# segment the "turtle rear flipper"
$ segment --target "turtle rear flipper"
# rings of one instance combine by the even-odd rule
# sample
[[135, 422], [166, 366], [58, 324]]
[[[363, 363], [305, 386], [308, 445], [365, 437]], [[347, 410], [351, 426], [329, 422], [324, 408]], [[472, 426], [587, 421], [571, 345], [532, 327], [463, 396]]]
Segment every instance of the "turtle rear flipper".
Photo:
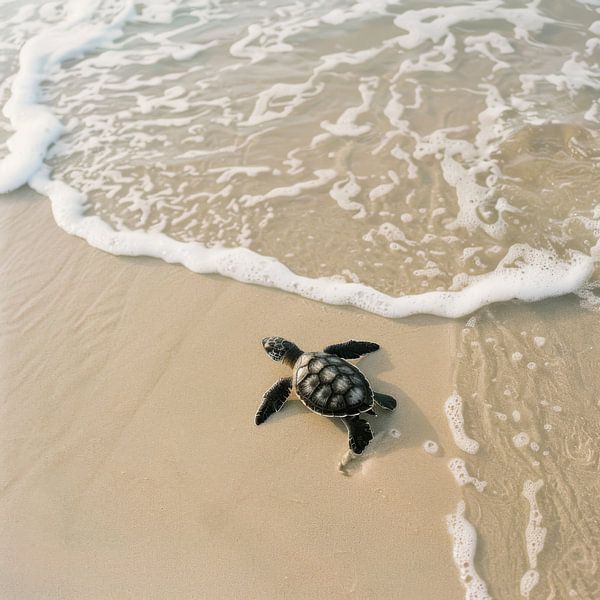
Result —
[[369, 423], [356, 416], [343, 418], [343, 420], [348, 430], [349, 438], [349, 446], [352, 451], [357, 454], [361, 454], [372, 439], [373, 435]]
[[332, 354], [345, 359], [354, 359], [366, 354], [376, 351], [381, 347], [374, 342], [350, 340], [343, 343], [327, 346], [324, 350], [325, 353]]
[[264, 395], [262, 402], [255, 416], [255, 424], [259, 425], [276, 412], [280, 410], [285, 402], [288, 398], [292, 387], [292, 377], [279, 379]]
[[397, 405], [396, 400], [392, 397], [388, 395], [375, 392], [374, 395], [374, 401], [380, 406], [386, 409], [391, 410], [395, 409]]

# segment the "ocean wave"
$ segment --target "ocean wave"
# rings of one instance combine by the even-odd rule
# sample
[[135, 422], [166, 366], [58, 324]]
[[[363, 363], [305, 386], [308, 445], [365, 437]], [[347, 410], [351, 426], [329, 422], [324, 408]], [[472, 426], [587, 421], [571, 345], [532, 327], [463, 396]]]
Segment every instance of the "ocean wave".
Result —
[[390, 318], [425, 313], [457, 318], [492, 302], [515, 299], [530, 301], [575, 292], [593, 306], [600, 242], [600, 213], [594, 185], [599, 155], [597, 123], [599, 78], [598, 9], [588, 3], [571, 3], [560, 15], [552, 4], [536, 1], [520, 9], [508, 7], [500, 0], [422, 8], [416, 3], [371, 2], [333, 3], [223, 2], [101, 2], [5, 4], [3, 68], [10, 74], [0, 90], [8, 137], [0, 168], [0, 192], [9, 192], [26, 183], [50, 198], [57, 225], [112, 254], [153, 256], [204, 273], [217, 273], [245, 282], [271, 286], [323, 302], [352, 305]]

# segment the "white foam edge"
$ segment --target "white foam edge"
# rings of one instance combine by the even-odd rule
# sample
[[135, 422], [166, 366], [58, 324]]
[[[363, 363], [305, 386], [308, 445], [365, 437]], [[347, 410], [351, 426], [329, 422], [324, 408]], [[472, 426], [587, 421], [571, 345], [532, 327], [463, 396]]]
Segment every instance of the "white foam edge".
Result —
[[453, 458], [448, 463], [448, 467], [452, 474], [456, 482], [460, 486], [464, 486], [471, 483], [477, 491], [481, 493], [485, 490], [487, 483], [486, 481], [480, 480], [470, 475], [467, 468], [464, 460], [460, 458]]
[[444, 409], [454, 441], [458, 448], [470, 454], [476, 454], [479, 449], [479, 443], [467, 435], [464, 424], [463, 407], [463, 402], [461, 397], [458, 393], [454, 392], [446, 401], [444, 405]]
[[515, 274], [504, 270], [491, 272], [459, 291], [443, 291], [397, 297], [393, 297], [359, 283], [344, 282], [331, 278], [311, 278], [297, 275], [274, 258], [261, 255], [246, 248], [208, 248], [198, 242], [180, 242], [162, 233], [126, 230], [117, 231], [97, 216], [85, 216], [85, 196], [65, 183], [50, 178], [48, 169], [45, 165], [30, 180], [31, 187], [51, 200], [53, 214], [57, 224], [68, 233], [83, 238], [92, 246], [115, 255], [156, 257], [170, 263], [177, 263], [196, 273], [217, 273], [238, 281], [272, 287], [297, 294], [310, 299], [334, 305], [351, 305], [385, 317], [398, 318], [416, 314], [429, 314], [452, 318], [461, 317], [491, 303], [515, 298], [527, 301], [535, 301], [550, 296], [566, 294], [582, 286], [592, 273], [593, 261], [583, 255], [572, 263], [565, 263], [552, 278], [542, 270], [538, 275], [542, 280], [537, 287], [532, 281], [536, 274], [525, 269], [515, 269]]
[[572, 263], [558, 263], [556, 272], [525, 268], [497, 270], [479, 278], [459, 291], [442, 291], [397, 297], [393, 297], [359, 283], [344, 282], [331, 278], [311, 278], [297, 275], [274, 258], [261, 255], [246, 248], [208, 248], [198, 242], [180, 242], [162, 233], [126, 230], [117, 231], [98, 217], [85, 215], [85, 196], [65, 183], [50, 178], [48, 169], [45, 165], [29, 181], [33, 189], [50, 198], [54, 217], [58, 225], [68, 233], [83, 238], [92, 246], [115, 255], [156, 257], [170, 263], [178, 263], [196, 273], [216, 273], [243, 282], [278, 288], [311, 299], [335, 305], [351, 305], [385, 317], [398, 318], [416, 314], [429, 314], [452, 318], [464, 316], [490, 303], [514, 299], [534, 301], [547, 297], [566, 294], [581, 287], [592, 274], [593, 260], [583, 255], [576, 256]]
[[51, 179], [48, 168], [43, 162], [48, 147], [60, 137], [63, 127], [49, 108], [38, 103], [37, 98], [40, 85], [48, 71], [67, 59], [79, 56], [121, 35], [123, 25], [133, 17], [133, 2], [128, 2], [110, 23], [93, 24], [89, 22], [96, 3], [69, 2], [66, 21], [29, 39], [20, 50], [20, 66], [11, 86], [11, 98], [3, 109], [15, 131], [7, 143], [9, 154], [0, 163], [0, 193], [11, 191], [27, 182], [35, 190], [49, 197], [56, 223], [67, 232], [85, 239], [92, 246], [116, 255], [157, 257], [171, 263], [178, 263], [197, 273], [217, 273], [244, 282], [274, 287], [329, 304], [354, 306], [385, 317], [398, 318], [416, 314], [429, 314], [452, 318], [461, 317], [491, 303], [516, 299], [531, 302], [576, 291], [584, 285], [593, 272], [594, 260], [586, 255], [572, 251], [569, 262], [559, 260], [547, 251], [532, 249], [525, 245], [511, 247], [510, 255], [521, 254], [531, 261], [516, 268], [507, 268], [502, 262], [494, 272], [466, 280], [466, 286], [458, 291], [438, 291], [421, 294], [393, 297], [359, 283], [342, 282], [332, 278], [314, 279], [297, 275], [273, 258], [260, 255], [246, 248], [208, 248], [196, 242], [181, 242], [157, 232], [123, 230], [117, 231], [98, 217], [85, 215], [85, 196], [61, 181]]
[[469, 600], [486, 600], [490, 598], [485, 581], [478, 575], [474, 564], [477, 542], [477, 533], [475, 528], [465, 517], [465, 501], [460, 501], [457, 506], [456, 512], [446, 517], [448, 531], [452, 537], [453, 547], [453, 559], [459, 571], [460, 579], [466, 591], [465, 598]]
[[50, 109], [38, 102], [39, 87], [49, 71], [66, 60], [78, 57], [121, 36], [124, 24], [134, 17], [134, 2], [129, 0], [109, 23], [96, 23], [89, 22], [98, 3], [72, 0], [67, 4], [65, 20], [30, 38], [21, 48], [19, 54], [19, 68], [12, 81], [10, 98], [3, 108], [4, 115], [9, 119], [14, 132], [7, 142], [9, 153], [0, 163], [0, 193], [10, 192], [25, 184], [42, 166], [47, 150], [63, 134], [63, 126]]
[[536, 496], [538, 491], [543, 487], [544, 483], [542, 479], [534, 481], [532, 480], [525, 480], [523, 485], [522, 496], [526, 498], [529, 504], [529, 517], [525, 532], [525, 539], [529, 565], [529, 569], [525, 572], [520, 581], [520, 595], [528, 599], [532, 590], [537, 584], [539, 580], [539, 573], [537, 570], [537, 557], [544, 547], [547, 529], [541, 526], [542, 519], [542, 515], [539, 509]]

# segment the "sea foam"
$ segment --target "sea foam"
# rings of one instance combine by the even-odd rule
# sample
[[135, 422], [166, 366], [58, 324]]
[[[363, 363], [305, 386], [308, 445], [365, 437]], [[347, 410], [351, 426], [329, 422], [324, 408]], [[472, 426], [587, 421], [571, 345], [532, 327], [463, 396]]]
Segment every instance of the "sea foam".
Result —
[[474, 527], [465, 517], [465, 501], [460, 501], [457, 506], [456, 512], [447, 516], [447, 526], [453, 540], [453, 555], [454, 561], [459, 571], [460, 579], [466, 591], [466, 600], [487, 600], [491, 598], [488, 592], [486, 584], [476, 571], [474, 563], [477, 543], [477, 533]]
[[463, 405], [462, 398], [455, 392], [445, 401], [444, 409], [452, 435], [457, 446], [462, 450], [470, 454], [476, 454], [479, 449], [479, 443], [471, 438], [466, 434], [464, 426]]
[[469, 474], [464, 460], [460, 458], [454, 458], [449, 461], [448, 467], [459, 486], [464, 486], [471, 483], [479, 493], [483, 492], [488, 482], [477, 479]]
[[90, 20], [96, 6], [94, 2], [72, 2], [68, 4], [66, 18], [58, 24], [34, 36], [25, 43], [19, 52], [19, 69], [12, 82], [10, 99], [3, 108], [3, 113], [10, 121], [14, 132], [7, 142], [9, 153], [0, 163], [0, 193], [9, 192], [28, 182], [41, 168], [49, 146], [58, 140], [64, 128], [52, 111], [38, 101], [40, 84], [51, 70], [66, 60], [78, 57], [119, 37], [125, 22], [134, 15], [133, 2], [129, 2], [109, 23], [93, 24]]
[[[310, 277], [298, 274], [276, 259], [249, 249], [249, 235], [244, 229], [237, 238], [238, 247], [182, 240], [161, 232], [164, 220], [147, 229], [119, 226], [89, 212], [87, 193], [52, 173], [44, 161], [52, 144], [57, 157], [69, 151], [57, 143], [66, 126], [41, 99], [41, 85], [68, 59], [79, 59], [91, 51], [99, 52], [88, 64], [96, 69], [110, 69], [120, 61], [114, 48], [129, 21], [152, 24], [171, 23], [180, 4], [174, 3], [155, 4], [124, 2], [109, 17], [97, 18], [98, 2], [80, 0], [55, 11], [45, 8], [39, 15], [52, 21], [20, 47], [18, 69], [11, 81], [10, 97], [3, 110], [14, 132], [7, 142], [8, 153], [0, 163], [0, 192], [8, 192], [26, 183], [50, 198], [56, 223], [69, 233], [83, 238], [95, 247], [114, 254], [156, 257], [200, 273], [217, 273], [244, 282], [274, 287], [329, 304], [351, 305], [389, 318], [424, 313], [453, 318], [463, 316], [491, 303], [516, 299], [529, 302], [577, 291], [591, 278], [597, 258], [571, 248], [559, 256], [552, 251], [520, 242], [510, 246], [494, 268], [482, 274], [458, 273], [449, 289], [432, 286], [432, 292], [390, 295], [358, 281], [340, 281], [340, 277]], [[450, 27], [462, 22], [499, 18], [513, 25], [523, 35], [541, 30], [548, 21], [534, 3], [523, 9], [505, 8], [500, 0], [486, 0], [473, 7], [428, 8], [395, 14], [387, 13], [389, 2], [358, 2], [350, 10], [334, 9], [318, 18], [302, 18], [301, 11], [289, 9], [290, 21], [248, 25], [246, 34], [228, 47], [229, 54], [253, 65], [281, 53], [291, 54], [293, 36], [320, 26], [341, 27], [349, 20], [386, 16], [399, 28], [407, 31], [364, 49], [325, 53], [304, 81], [275, 83], [257, 92], [253, 108], [246, 115], [229, 110], [230, 97], [207, 101], [203, 106], [223, 106], [222, 126], [234, 123], [243, 130], [284, 119], [324, 91], [324, 75], [333, 76], [341, 67], [358, 68], [398, 48], [409, 50], [430, 42], [437, 45], [433, 54], [422, 53], [420, 59], [402, 63], [397, 79], [423, 71], [446, 71], [456, 59], [456, 39]], [[456, 190], [459, 212], [446, 229], [481, 229], [492, 237], [501, 238], [507, 229], [503, 216], [493, 222], [481, 220], [478, 209], [488, 201], [489, 190], [477, 177], [487, 170], [489, 182], [496, 181], [499, 171], [492, 154], [512, 131], [502, 119], [516, 104], [504, 100], [492, 83], [479, 86], [479, 93], [487, 106], [480, 114], [475, 142], [455, 138], [464, 128], [445, 128], [423, 136], [411, 130], [405, 111], [420, 108], [425, 93], [421, 84], [415, 81], [413, 104], [408, 104], [394, 87], [382, 113], [391, 126], [373, 155], [401, 136], [415, 143], [414, 151], [395, 141], [388, 154], [404, 167], [407, 179], [418, 181], [419, 160], [438, 159], [444, 180]], [[295, 183], [278, 185], [263, 193], [246, 192], [231, 200], [231, 210], [250, 209], [274, 200], [281, 201], [328, 187], [330, 199], [356, 219], [366, 218], [369, 204], [390, 197], [405, 181], [392, 169], [386, 182], [370, 189], [349, 169], [341, 176], [335, 169], [317, 166]], [[320, 145], [334, 140], [372, 136], [371, 116], [381, 77], [361, 77], [357, 88], [360, 102], [321, 122]], [[161, 105], [176, 115], [192, 108], [184, 86], [172, 84], [159, 98], [149, 99], [138, 93], [138, 111], [149, 113]], [[584, 86], [598, 86], [592, 67], [580, 56], [573, 56], [563, 64], [559, 84], [575, 93]], [[231, 183], [239, 174], [258, 179], [261, 174], [276, 174], [276, 167], [235, 165], [211, 168], [224, 188], [209, 198], [232, 195]], [[417, 225], [415, 213], [404, 210], [389, 245], [392, 252], [407, 247], [417, 250], [436, 238], [431, 234], [413, 241], [403, 227]], [[508, 56], [514, 47], [501, 34], [469, 37], [468, 50], [486, 57], [493, 51]], [[179, 44], [164, 37], [161, 57], [186, 61], [202, 51], [216, 47], [217, 42]], [[445, 272], [424, 258], [425, 267], [413, 270], [426, 286]], [[183, 150], [176, 159], [193, 161], [216, 152], [197, 143], [193, 149]], [[236, 155], [260, 135], [250, 130], [244, 140], [219, 149]], [[142, 199], [131, 196], [118, 202], [147, 216]], [[142, 48], [138, 52], [139, 65], [155, 63], [158, 59]], [[288, 152], [289, 173], [303, 172], [306, 168]], [[498, 199], [495, 208], [506, 214], [516, 210], [504, 199]], [[135, 78], [123, 84], [133, 91], [145, 84]], [[436, 207], [430, 218], [443, 218], [445, 208]], [[106, 79], [106, 91], [120, 86]], [[187, 115], [178, 121], [181, 127], [191, 123]], [[33, 18], [32, 10], [22, 14], [22, 19]], [[537, 80], [526, 80], [523, 85], [536, 85]], [[141, 132], [135, 143], [145, 143]], [[233, 18], [224, 12], [218, 19]], [[168, 118], [153, 122], [167, 124]]]
[[534, 481], [530, 480], [526, 480], [523, 485], [522, 495], [526, 498], [529, 503], [529, 517], [525, 532], [525, 539], [529, 565], [529, 570], [525, 572], [520, 581], [520, 592], [523, 597], [528, 598], [532, 590], [537, 584], [539, 580], [539, 573], [537, 570], [537, 561], [539, 553], [543, 550], [547, 529], [541, 526], [542, 516], [537, 503], [536, 495], [543, 485], [543, 480]]

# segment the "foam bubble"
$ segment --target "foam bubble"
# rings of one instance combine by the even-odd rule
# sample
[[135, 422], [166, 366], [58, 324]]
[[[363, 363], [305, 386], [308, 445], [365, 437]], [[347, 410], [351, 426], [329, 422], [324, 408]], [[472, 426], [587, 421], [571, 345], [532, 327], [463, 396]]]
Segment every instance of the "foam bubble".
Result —
[[431, 440], [428, 440], [423, 443], [423, 449], [429, 454], [430, 454], [434, 455], [438, 453], [439, 449], [439, 447], [437, 443]]
[[362, 102], [359, 106], [353, 107], [345, 110], [335, 123], [327, 121], [321, 122], [321, 127], [333, 135], [337, 136], [356, 137], [368, 133], [371, 129], [370, 124], [357, 125], [356, 120], [359, 116], [365, 113], [369, 110], [374, 97], [379, 78], [375, 77], [365, 78], [359, 86]]
[[525, 532], [525, 539], [528, 558], [530, 568], [522, 577], [520, 583], [520, 591], [522, 596], [528, 598], [531, 591], [537, 584], [539, 580], [539, 574], [536, 569], [538, 556], [543, 549], [547, 530], [546, 528], [541, 527], [542, 517], [537, 504], [536, 495], [543, 485], [543, 480], [531, 481], [533, 480], [526, 480], [523, 485], [522, 495], [528, 500], [530, 506], [528, 523]]
[[[314, 178], [287, 186], [274, 188], [265, 194], [261, 194], [253, 195], [247, 194], [240, 197], [239, 203], [246, 207], [252, 207], [267, 200], [288, 197], [294, 197], [299, 195], [304, 191], [318, 188], [332, 181], [336, 177], [336, 172], [332, 169], [318, 169], [314, 171]], [[235, 172], [241, 172], [237, 168]]]
[[394, 188], [394, 184], [385, 183], [378, 186], [372, 189], [369, 193], [369, 199], [373, 201], [388, 194]]
[[344, 210], [355, 211], [353, 218], [364, 218], [366, 215], [366, 211], [362, 203], [352, 200], [360, 193], [361, 188], [353, 174], [349, 172], [348, 179], [335, 182], [329, 193], [332, 198], [337, 202], [338, 206]]
[[530, 594], [534, 587], [538, 584], [539, 580], [539, 571], [531, 569], [524, 573], [520, 581], [520, 595], [528, 599]]
[[529, 435], [525, 432], [521, 432], [517, 434], [512, 438], [513, 444], [516, 448], [520, 448], [524, 447], [528, 445], [530, 441]]
[[469, 437], [466, 433], [464, 428], [463, 405], [462, 399], [455, 391], [446, 401], [444, 407], [445, 412], [452, 435], [457, 446], [462, 450], [471, 454], [475, 454], [479, 449], [479, 443]]
[[353, 5], [345, 9], [339, 8], [333, 9], [321, 18], [321, 21], [333, 25], [342, 25], [348, 21], [361, 18], [371, 14], [384, 14], [385, 10], [392, 0], [357, 0]]
[[270, 33], [269, 28], [265, 28], [258, 24], [252, 24], [247, 29], [247, 35], [231, 45], [230, 52], [232, 56], [249, 59], [251, 63], [259, 62], [265, 58], [270, 53], [279, 53], [288, 52], [293, 50], [292, 46], [283, 42], [284, 35], [280, 35], [278, 41], [268, 46], [253, 46], [252, 42]]
[[482, 493], [487, 485], [487, 481], [483, 481], [471, 476], [468, 472], [465, 461], [460, 458], [454, 458], [448, 462], [448, 467], [459, 486], [464, 486], [468, 484], [472, 484], [478, 492]]
[[235, 177], [240, 174], [250, 177], [255, 177], [262, 173], [268, 173], [272, 171], [270, 167], [266, 166], [236, 166], [232, 167], [211, 168], [206, 172], [210, 173], [218, 173], [220, 174], [216, 181], [218, 183], [227, 183]]
[[478, 574], [474, 564], [477, 541], [477, 532], [471, 523], [464, 517], [465, 509], [465, 501], [460, 501], [457, 506], [456, 512], [446, 517], [448, 530], [453, 540], [453, 559], [459, 571], [460, 579], [466, 591], [466, 598], [470, 600], [490, 600], [490, 596], [485, 583]]

